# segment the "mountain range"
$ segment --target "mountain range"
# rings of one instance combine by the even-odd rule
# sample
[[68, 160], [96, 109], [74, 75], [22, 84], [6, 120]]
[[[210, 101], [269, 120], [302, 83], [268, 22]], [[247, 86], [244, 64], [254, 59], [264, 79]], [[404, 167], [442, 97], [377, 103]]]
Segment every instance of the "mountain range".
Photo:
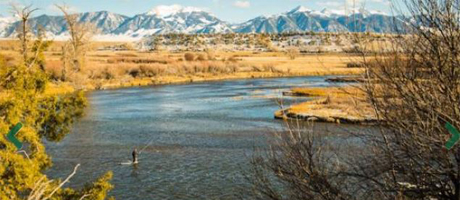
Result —
[[[362, 9], [356, 10], [350, 14], [336, 10], [324, 9], [320, 11], [311, 10], [301, 6], [287, 12], [270, 16], [260, 16], [242, 23], [236, 24], [229, 23], [221, 20], [212, 14], [202, 10], [190, 7], [184, 7], [177, 5], [170, 6], [159, 6], [148, 12], [131, 17], [106, 11], [94, 12], [89, 12], [77, 14], [79, 22], [90, 22], [96, 25], [99, 30], [99, 37], [112, 38], [139, 39], [148, 35], [156, 34], [177, 33], [193, 34], [202, 33], [271, 33], [304, 32], [308, 31], [319, 32], [366, 32], [389, 33], [395, 32], [397, 27], [399, 30], [404, 24], [404, 20], [400, 17], [387, 15], [383, 13], [369, 11]], [[33, 30], [37, 30], [42, 26], [46, 31], [47, 35], [56, 38], [68, 35], [67, 30], [66, 22], [63, 16], [56, 16], [43, 15], [29, 19], [30, 26]], [[12, 18], [0, 17], [0, 38], [12, 37], [15, 35], [19, 22], [15, 22]]]

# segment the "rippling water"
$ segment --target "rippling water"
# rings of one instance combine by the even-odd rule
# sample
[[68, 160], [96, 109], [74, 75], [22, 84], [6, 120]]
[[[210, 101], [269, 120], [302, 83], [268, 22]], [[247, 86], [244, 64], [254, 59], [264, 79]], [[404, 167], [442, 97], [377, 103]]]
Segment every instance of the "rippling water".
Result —
[[[47, 150], [53, 158], [54, 166], [47, 173], [54, 178], [65, 178], [77, 163], [81, 164], [79, 171], [72, 179], [70, 186], [79, 187], [110, 170], [114, 173], [113, 183], [116, 189], [109, 193], [119, 199], [229, 199], [249, 197], [250, 192], [242, 173], [248, 165], [248, 157], [254, 148], [265, 146], [268, 133], [280, 128], [282, 122], [273, 119], [273, 113], [279, 108], [274, 98], [282, 98], [287, 105], [297, 101], [305, 101], [305, 98], [283, 98], [280, 92], [292, 87], [305, 86], [327, 87], [331, 85], [323, 81], [326, 77], [304, 77], [298, 78], [257, 79], [199, 83], [184, 85], [174, 85], [110, 90], [93, 92], [88, 95], [90, 105], [84, 118], [75, 123], [71, 134], [59, 143], [47, 143]], [[119, 165], [131, 159], [131, 152], [134, 147], [141, 149], [150, 143], [140, 155], [140, 162], [137, 167]]]

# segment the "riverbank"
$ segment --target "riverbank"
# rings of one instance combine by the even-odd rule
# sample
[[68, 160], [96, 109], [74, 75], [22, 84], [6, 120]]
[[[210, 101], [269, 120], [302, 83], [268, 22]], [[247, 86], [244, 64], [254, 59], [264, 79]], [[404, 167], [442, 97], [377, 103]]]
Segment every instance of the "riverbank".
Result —
[[[45, 53], [46, 60], [44, 68], [54, 84], [69, 83], [77, 89], [90, 90], [122, 88], [137, 86], [159, 85], [206, 81], [213, 81], [237, 79], [312, 76], [343, 75], [356, 75], [364, 73], [364, 67], [355, 64], [362, 60], [362, 56], [354, 54], [342, 53], [317, 53], [313, 54], [303, 53], [289, 54], [285, 52], [239, 51], [226, 51], [211, 49], [207, 49], [203, 51], [160, 51], [150, 52], [138, 51], [132, 48], [125, 48], [121, 51], [108, 49], [116, 43], [93, 43], [89, 49], [79, 69], [72, 69], [75, 67], [67, 63], [63, 62], [62, 43], [54, 42]], [[17, 63], [23, 58], [16, 49], [20, 47], [16, 42], [11, 41], [0, 43], [1, 53], [5, 58], [6, 62]]]
[[366, 100], [365, 94], [360, 88], [353, 86], [348, 86], [341, 88], [337, 87], [325, 88], [294, 88], [287, 92], [284, 92], [283, 95], [309, 97], [313, 98], [313, 100], [290, 106], [289, 108], [280, 110], [275, 112], [275, 119], [296, 119], [310, 121], [334, 123], [365, 124], [371, 124], [377, 122], [377, 118], [370, 104]]
[[[53, 168], [47, 173], [57, 177], [64, 177], [68, 175], [69, 163], [85, 162], [85, 167], [80, 170], [77, 176], [73, 177], [69, 187], [80, 187], [88, 178], [112, 169], [114, 174], [112, 183], [116, 186], [111, 194], [119, 199], [128, 199], [133, 196], [129, 192], [136, 189], [141, 177], [144, 186], [151, 189], [138, 192], [146, 199], [155, 199], [159, 196], [174, 199], [171, 193], [171, 183], [175, 188], [175, 194], [181, 193], [184, 199], [192, 199], [200, 194], [203, 199], [226, 198], [237, 199], [246, 180], [244, 176], [234, 176], [244, 170], [249, 169], [246, 152], [253, 150], [255, 145], [263, 149], [268, 145], [267, 138], [277, 130], [283, 130], [285, 123], [273, 119], [273, 111], [278, 108], [274, 99], [278, 98], [279, 90], [288, 90], [293, 86], [306, 86], [310, 84], [329, 85], [323, 80], [327, 77], [294, 77], [290, 78], [244, 79], [202, 84], [179, 84], [156, 87], [143, 87], [91, 92], [87, 94], [91, 104], [86, 111], [87, 115], [75, 125], [70, 135], [60, 143], [47, 145], [47, 151], [53, 158]], [[124, 162], [131, 153], [133, 146], [140, 148], [147, 146], [141, 155], [137, 177], [131, 177], [132, 168], [120, 166], [119, 162]], [[339, 136], [345, 132], [340, 125], [327, 127]], [[189, 178], [184, 178], [184, 174], [194, 176]], [[99, 152], [89, 157], [90, 152]], [[107, 152], [113, 155], [107, 158]], [[290, 97], [285, 100], [290, 101]]]
[[[105, 51], [93, 50], [88, 53], [85, 65], [78, 73], [73, 72], [63, 75], [63, 65], [60, 52], [52, 51], [46, 52], [46, 64], [45, 69], [50, 76], [51, 82], [46, 90], [47, 94], [54, 95], [70, 93], [76, 90], [83, 90], [88, 91], [156, 85], [181, 84], [197, 82], [231, 80], [239, 79], [323, 76], [334, 75], [341, 76], [346, 75], [346, 77], [362, 74], [365, 69], [355, 63], [363, 58], [357, 55], [340, 53], [306, 54], [299, 54], [294, 59], [281, 52], [246, 52], [242, 51], [230, 52], [149, 52], [127, 51]], [[280, 113], [276, 114], [277, 118], [300, 118], [308, 120], [315, 119], [319, 121], [356, 123], [367, 122], [369, 117], [359, 117], [357, 113], [349, 112], [348, 98], [337, 97], [340, 93], [329, 90], [328, 93], [334, 93], [333, 97], [328, 97], [329, 101], [342, 103], [348, 107], [340, 108], [339, 103], [327, 105], [321, 99], [293, 106]], [[16, 52], [10, 51], [1, 52], [5, 57], [7, 62], [13, 62], [21, 57]], [[304, 89], [293, 89], [289, 95], [312, 96], [311, 91], [308, 95]], [[324, 98], [324, 94], [319, 93], [313, 96]], [[66, 81], [61, 81], [64, 76]]]
[[[88, 90], [109, 89], [139, 86], [175, 84], [194, 82], [258, 78], [296, 77], [307, 76], [348, 75], [358, 75], [364, 72], [364, 68], [349, 67], [349, 64], [361, 59], [360, 55], [329, 53], [315, 55], [309, 54], [299, 55], [294, 59], [289, 58], [282, 52], [182, 52], [178, 53], [170, 52], [145, 52], [127, 51], [117, 52], [93, 51], [88, 54], [87, 65], [80, 73], [70, 75], [67, 82], [71, 82], [77, 88]], [[50, 53], [47, 62], [47, 70], [55, 80], [59, 80], [62, 76], [62, 64], [57, 53]]]
[[183, 76], [163, 76], [148, 78], [133, 78], [110, 80], [92, 80], [85, 84], [84, 87], [87, 90], [99, 90], [112, 89], [132, 87], [141, 86], [149, 86], [160, 85], [177, 84], [192, 83], [196, 82], [219, 81], [229, 80], [244, 79], [273, 78], [299, 77], [316, 76], [350, 75], [355, 75], [363, 72], [360, 70], [351, 71], [347, 70], [342, 71], [338, 70], [333, 72], [325, 72], [321, 71], [311, 72], [286, 73], [274, 72], [246, 72], [227, 74], [220, 74], [218, 75], [206, 73], [204, 74], [198, 74]]

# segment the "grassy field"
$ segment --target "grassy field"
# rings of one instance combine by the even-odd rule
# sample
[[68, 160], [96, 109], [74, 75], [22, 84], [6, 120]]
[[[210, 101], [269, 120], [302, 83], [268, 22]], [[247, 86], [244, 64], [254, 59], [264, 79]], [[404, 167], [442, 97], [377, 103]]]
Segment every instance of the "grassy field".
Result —
[[[283, 52], [252, 52], [240, 51], [232, 52], [218, 51], [192, 52], [168, 52], [164, 51], [150, 52], [142, 52], [134, 50], [115, 51], [111, 50], [101, 50], [123, 45], [123, 49], [129, 49], [134, 44], [110, 42], [96, 42], [88, 46], [89, 50], [84, 61], [84, 67], [77, 73], [70, 72], [67, 76], [69, 82], [77, 88], [81, 88], [89, 90], [162, 84], [180, 83], [229, 79], [277, 77], [298, 76], [331, 75], [346, 75], [359, 74], [363, 72], [363, 68], [350, 68], [346, 65], [361, 59], [360, 57], [348, 54], [331, 53], [317, 54], [301, 54], [292, 59]], [[63, 42], [54, 42], [46, 53], [46, 70], [54, 80], [58, 81], [62, 75], [63, 64], [61, 50]], [[6, 57], [11, 63], [20, 60], [18, 52], [19, 47], [17, 41], [10, 41], [2, 40], [0, 44], [0, 54]]]

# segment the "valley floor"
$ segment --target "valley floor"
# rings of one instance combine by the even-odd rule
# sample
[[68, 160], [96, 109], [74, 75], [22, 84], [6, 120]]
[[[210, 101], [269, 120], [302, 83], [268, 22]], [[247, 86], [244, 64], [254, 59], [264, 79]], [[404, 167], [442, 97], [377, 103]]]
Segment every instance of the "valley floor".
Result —
[[[61, 82], [63, 67], [62, 56], [59, 51], [59, 43], [53, 45], [46, 54], [46, 70], [55, 81], [48, 90], [49, 93], [66, 93], [73, 89], [94, 90], [154, 85], [173, 84], [234, 79], [282, 77], [340, 75], [356, 75], [364, 73], [364, 69], [352, 64], [359, 62], [362, 58], [357, 55], [336, 53], [312, 54], [301, 54], [291, 57], [282, 52], [214, 52], [210, 51], [202, 52], [182, 52], [178, 53], [166, 52], [111, 51], [92, 50], [87, 54], [84, 67], [80, 71], [66, 74], [66, 81]], [[277, 118], [299, 118], [309, 120], [315, 119], [319, 121], [358, 123], [372, 121], [373, 117], [369, 113], [366, 105], [357, 111], [351, 111], [354, 101], [350, 97], [360, 97], [357, 93], [348, 96], [338, 89], [327, 89], [323, 95], [316, 95], [327, 99], [329, 103], [325, 103], [324, 99], [303, 103], [276, 113]], [[7, 61], [13, 62], [20, 59], [16, 51], [1, 51], [0, 54], [6, 57]], [[293, 89], [299, 95], [309, 95], [305, 89]], [[98, 43], [99, 47], [108, 43]], [[1, 45], [5, 45], [4, 41]], [[98, 49], [97, 45], [94, 49]]]
[[[258, 78], [304, 76], [343, 75], [354, 75], [363, 73], [363, 68], [349, 68], [346, 64], [356, 62], [360, 57], [344, 54], [331, 54], [301, 55], [292, 60], [282, 53], [227, 52], [209, 53], [160, 53], [105, 52], [90, 54], [91, 69], [94, 78], [89, 78], [83, 86], [87, 89], [105, 89], [123, 87], [168, 84], [207, 81], [212, 81], [232, 79]], [[188, 54], [194, 56], [193, 60], [185, 58]]]

